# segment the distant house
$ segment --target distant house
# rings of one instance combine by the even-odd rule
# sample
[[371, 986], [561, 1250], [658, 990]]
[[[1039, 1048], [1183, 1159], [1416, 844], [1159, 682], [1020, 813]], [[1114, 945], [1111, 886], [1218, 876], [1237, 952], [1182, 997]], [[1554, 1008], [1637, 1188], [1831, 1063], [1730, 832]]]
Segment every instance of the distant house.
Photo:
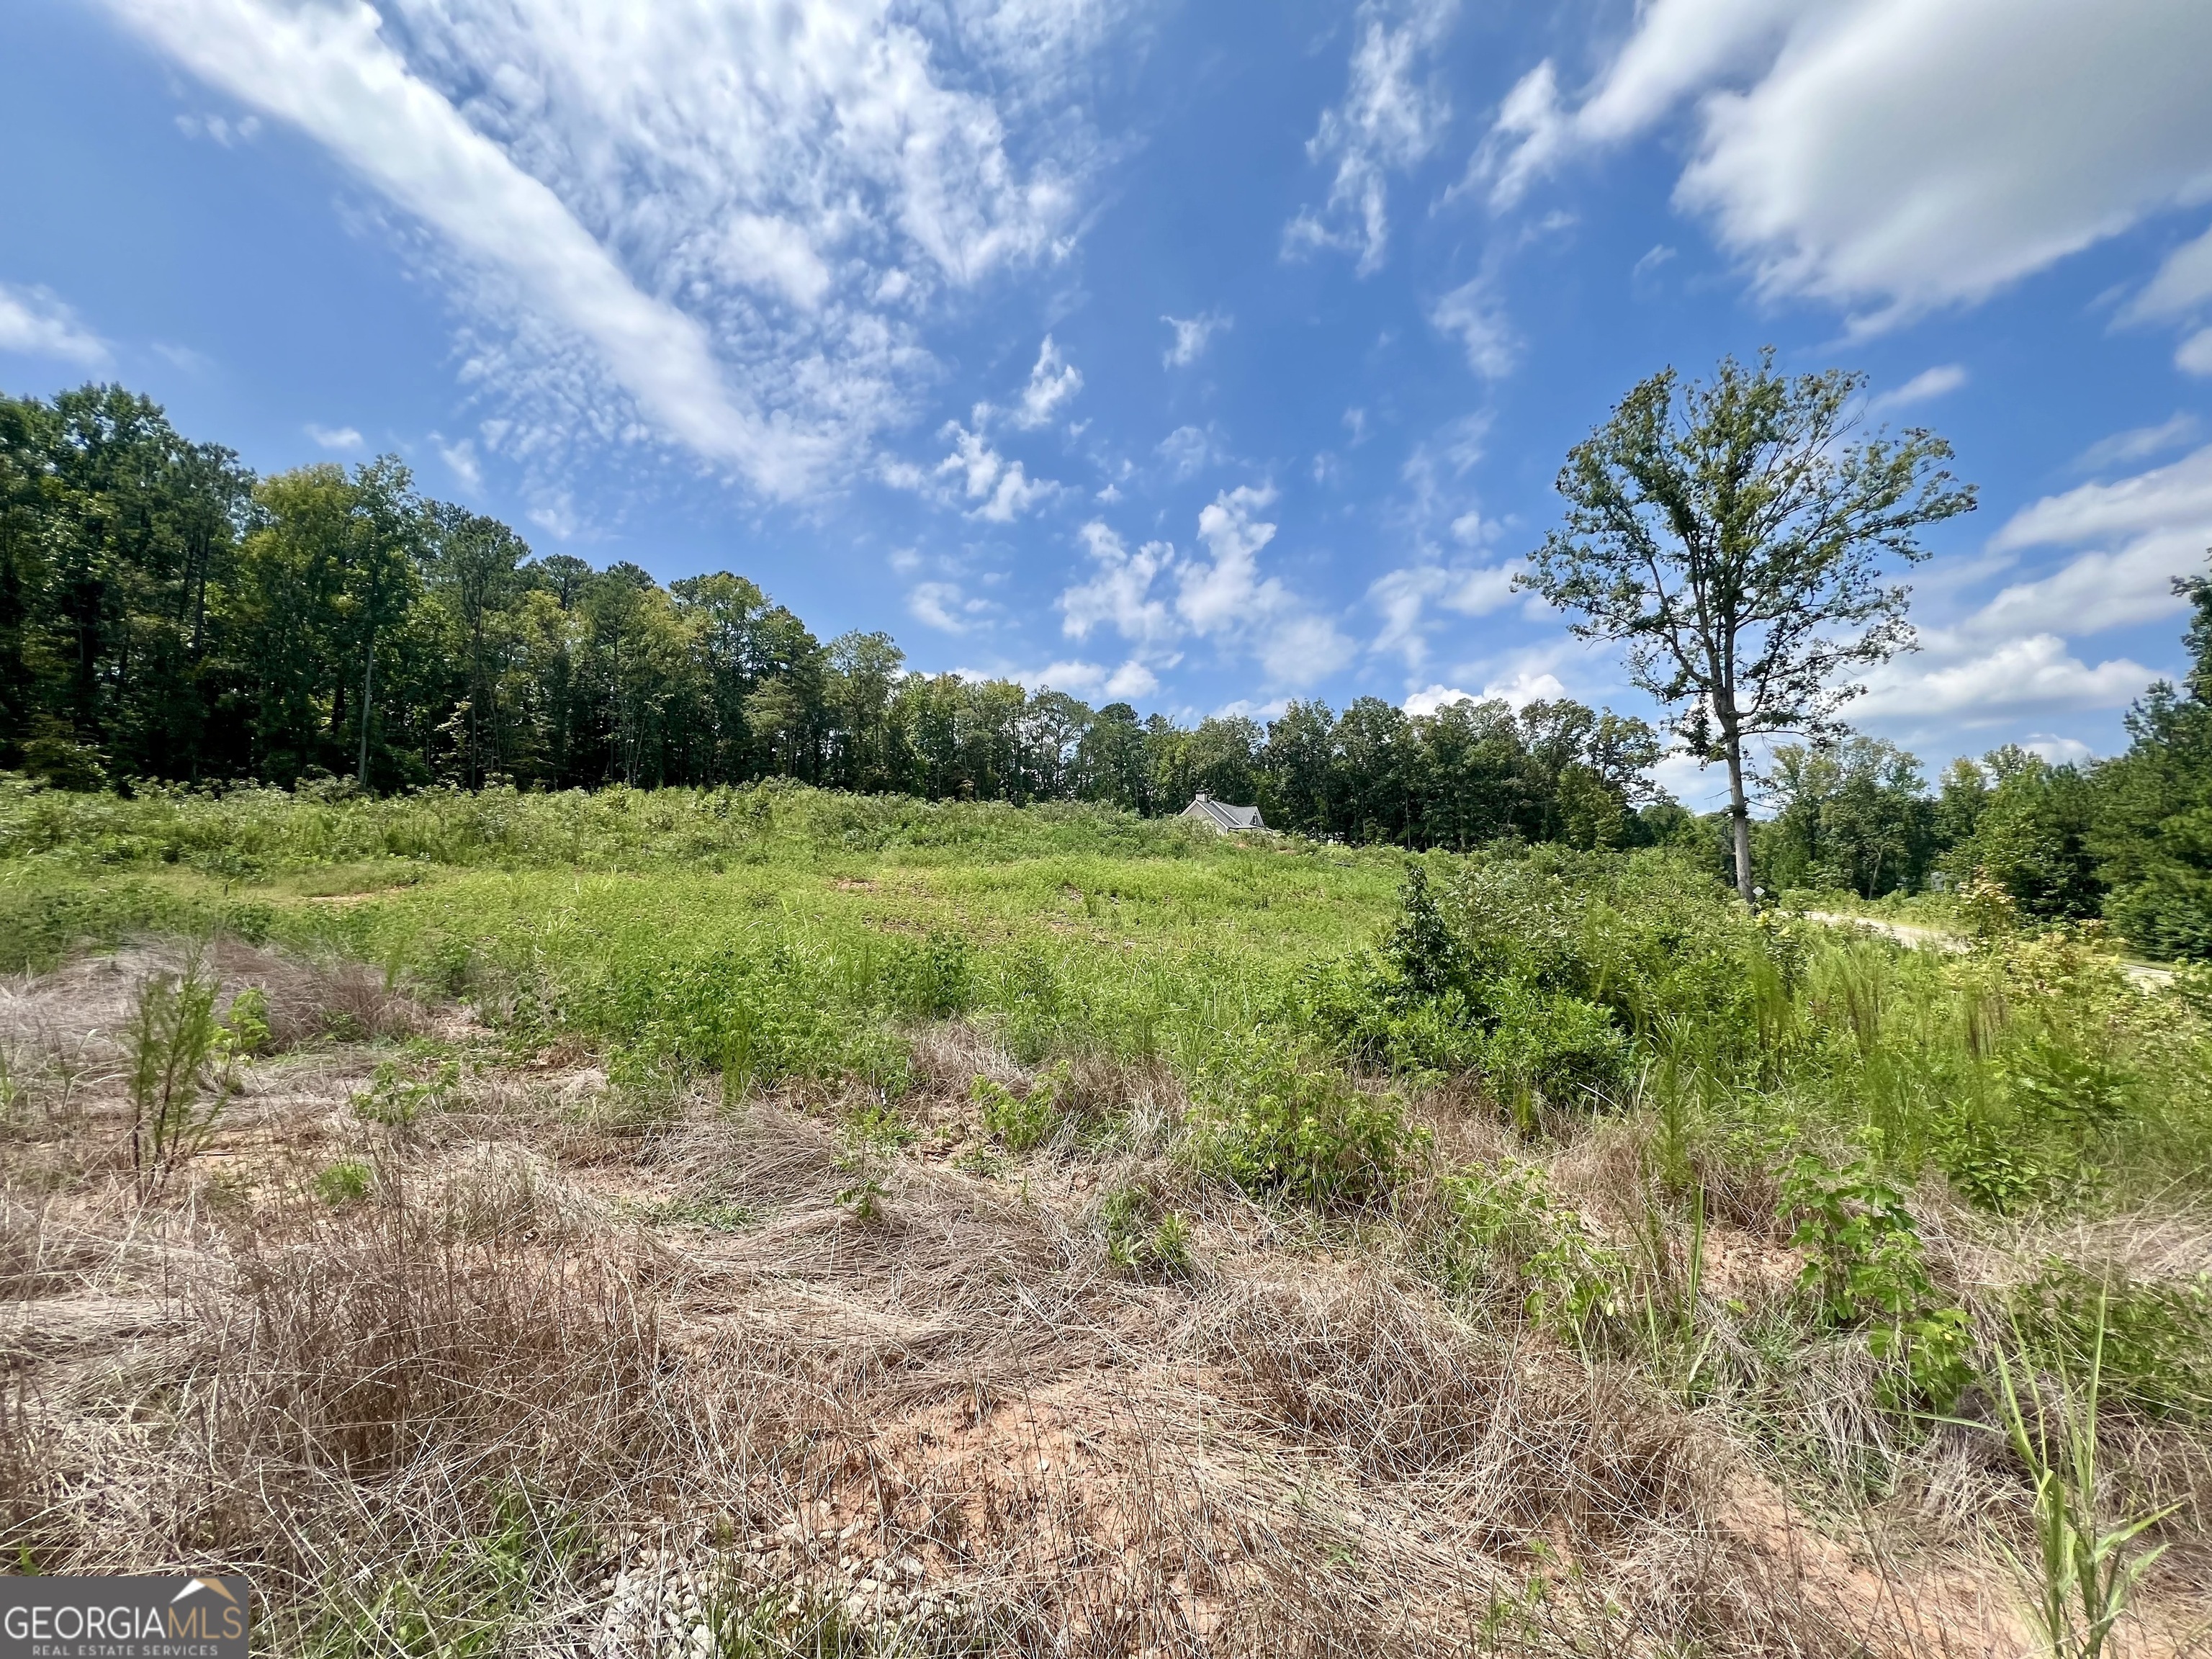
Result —
[[1204, 792], [1200, 792], [1180, 816], [1200, 820], [1219, 831], [1267, 830], [1258, 806], [1241, 806], [1214, 800]]

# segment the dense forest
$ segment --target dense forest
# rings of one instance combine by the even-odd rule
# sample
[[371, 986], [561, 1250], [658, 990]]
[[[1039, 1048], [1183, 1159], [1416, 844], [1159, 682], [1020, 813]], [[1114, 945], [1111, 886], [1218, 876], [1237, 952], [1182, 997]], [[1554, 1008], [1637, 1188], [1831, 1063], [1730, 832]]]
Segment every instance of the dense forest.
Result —
[[254, 477], [227, 450], [179, 437], [156, 404], [119, 388], [90, 386], [46, 400], [0, 398], [0, 762], [64, 786], [363, 778], [372, 790], [509, 781], [520, 787], [738, 784], [779, 775], [826, 787], [945, 799], [1097, 800], [1147, 814], [1182, 810], [1197, 790], [1266, 805], [1271, 823], [1316, 834], [1466, 848], [1508, 836], [1607, 845], [1631, 837], [1657, 743], [1647, 725], [1571, 703], [1458, 705], [1419, 720], [1370, 697], [1337, 715], [1318, 703], [1293, 704], [1270, 726], [1234, 717], [1186, 727], [1118, 702], [1097, 710], [1061, 691], [912, 672], [887, 634], [851, 632], [824, 643], [747, 578], [721, 572], [660, 585], [637, 565], [537, 555], [505, 524], [418, 495], [397, 459]]
[[[1270, 723], [1230, 716], [1185, 726], [1118, 702], [1097, 709], [1059, 690], [911, 672], [889, 635], [851, 632], [824, 642], [745, 577], [720, 572], [661, 585], [635, 564], [537, 555], [505, 524], [419, 494], [398, 459], [256, 477], [228, 449], [182, 438], [155, 403], [116, 386], [88, 386], [47, 399], [0, 398], [0, 763], [65, 787], [363, 780], [368, 788], [726, 785], [781, 776], [830, 787], [943, 799], [1095, 800], [1148, 815], [1179, 811], [1197, 790], [1261, 805], [1274, 826], [1322, 836], [1465, 850], [1505, 836], [1595, 847], [1679, 841], [1723, 864], [1725, 827], [1663, 799], [1648, 776], [1663, 746], [1646, 723], [1569, 702], [1453, 703], [1422, 717], [1368, 696], [1338, 712], [1297, 701]], [[2212, 955], [2212, 580], [2178, 583], [2196, 606], [2185, 684], [2154, 686], [2131, 715], [2129, 752], [2089, 767], [2053, 766], [2015, 747], [1954, 763], [1932, 790], [1916, 757], [1871, 737], [1777, 750], [1754, 852], [1766, 889], [1845, 889], [1870, 897], [1989, 874], [2033, 918], [2107, 917], [2141, 947], [2166, 955]]]

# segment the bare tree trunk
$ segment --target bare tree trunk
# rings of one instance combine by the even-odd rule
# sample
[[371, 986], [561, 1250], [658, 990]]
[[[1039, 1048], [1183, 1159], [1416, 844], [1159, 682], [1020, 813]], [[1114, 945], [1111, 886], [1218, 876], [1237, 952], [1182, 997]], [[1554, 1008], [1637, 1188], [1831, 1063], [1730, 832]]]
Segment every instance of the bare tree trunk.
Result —
[[1733, 729], [1726, 733], [1726, 756], [1729, 776], [1731, 825], [1738, 891], [1747, 905], [1755, 911], [1758, 908], [1753, 886], [1747, 803], [1744, 783], [1741, 740]]
[[372, 621], [368, 646], [364, 654], [364, 675], [360, 717], [359, 757], [356, 775], [356, 785], [363, 794], [368, 793], [368, 767], [369, 738], [369, 720], [373, 707], [374, 627]]

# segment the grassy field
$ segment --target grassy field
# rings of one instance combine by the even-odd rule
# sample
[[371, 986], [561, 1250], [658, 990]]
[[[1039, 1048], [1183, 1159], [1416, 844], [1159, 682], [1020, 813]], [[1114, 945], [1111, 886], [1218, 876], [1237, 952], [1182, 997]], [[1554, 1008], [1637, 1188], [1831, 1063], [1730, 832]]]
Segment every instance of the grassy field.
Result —
[[1090, 809], [933, 805], [792, 789], [399, 798], [67, 796], [0, 781], [0, 1067], [9, 1407], [0, 1423], [0, 1547], [40, 1571], [228, 1563], [255, 1575], [268, 1650], [336, 1656], [495, 1654], [2145, 1654], [2207, 1650], [2212, 1529], [2212, 987], [2131, 982], [2098, 938], [2018, 930], [1996, 906], [1956, 907], [1970, 949], [1927, 951], [1783, 914], [1759, 917], [1669, 857], [1503, 848], [1464, 859], [1212, 834]]

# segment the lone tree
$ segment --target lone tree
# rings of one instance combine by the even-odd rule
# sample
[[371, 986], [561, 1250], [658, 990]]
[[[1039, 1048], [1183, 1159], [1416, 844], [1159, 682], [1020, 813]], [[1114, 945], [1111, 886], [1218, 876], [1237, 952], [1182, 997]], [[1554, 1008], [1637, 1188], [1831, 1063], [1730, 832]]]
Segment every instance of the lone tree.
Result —
[[1569, 511], [1516, 580], [1571, 615], [1574, 635], [1625, 646], [1634, 684], [1674, 712], [1671, 729], [1701, 763], [1728, 763], [1737, 886], [1747, 904], [1754, 902], [1743, 754], [1747, 738], [1789, 732], [1820, 740], [1841, 730], [1835, 714], [1863, 688], [1848, 675], [1913, 647], [1905, 587], [1884, 580], [1884, 553], [1913, 563], [1927, 556], [1915, 538], [1921, 526], [1973, 509], [1975, 491], [1942, 468], [1953, 454], [1945, 441], [1920, 428], [1854, 444], [1854, 400], [1866, 377], [1841, 370], [1790, 378], [1774, 373], [1770, 347], [1752, 369], [1724, 358], [1711, 385], [1682, 384], [1670, 368], [1638, 385], [1589, 438], [1572, 449], [1557, 483]]

